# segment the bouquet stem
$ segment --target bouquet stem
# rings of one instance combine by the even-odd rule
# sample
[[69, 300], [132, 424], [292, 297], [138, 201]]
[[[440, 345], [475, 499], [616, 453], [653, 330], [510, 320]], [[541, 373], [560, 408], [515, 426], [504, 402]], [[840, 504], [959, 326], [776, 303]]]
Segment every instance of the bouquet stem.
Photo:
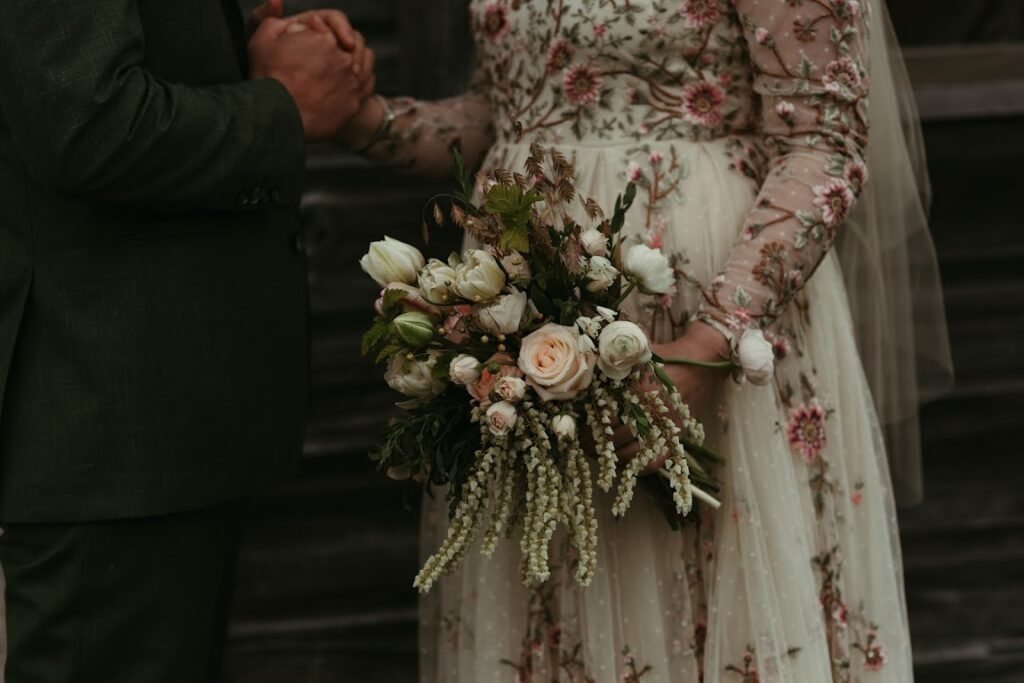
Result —
[[715, 369], [729, 369], [735, 366], [733, 362], [728, 360], [716, 362], [709, 362], [678, 358], [663, 358], [662, 362], [666, 365], [692, 366]]
[[[721, 508], [721, 502], [709, 494], [692, 484], [689, 484], [689, 488], [693, 496], [716, 510]], [[657, 473], [666, 480], [670, 480], [670, 476], [668, 472], [661, 468]]]

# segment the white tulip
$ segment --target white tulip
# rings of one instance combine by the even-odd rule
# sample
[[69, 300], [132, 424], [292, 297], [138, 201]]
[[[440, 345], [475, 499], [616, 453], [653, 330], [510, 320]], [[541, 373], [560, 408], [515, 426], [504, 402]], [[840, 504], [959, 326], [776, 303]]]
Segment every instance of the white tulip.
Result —
[[669, 260], [660, 250], [651, 248], [643, 244], [633, 245], [627, 252], [623, 260], [623, 266], [626, 273], [638, 281], [641, 291], [650, 294], [665, 294], [670, 292], [675, 285], [675, 275]]
[[602, 331], [598, 345], [599, 353], [598, 366], [609, 379], [622, 380], [629, 376], [636, 366], [649, 362], [652, 356], [647, 337], [643, 330], [634, 323], [626, 321], [617, 321], [610, 324]]
[[771, 383], [775, 372], [775, 357], [773, 345], [766, 338], [763, 332], [759, 329], [747, 329], [740, 338], [737, 349], [738, 361], [745, 378], [753, 384], [763, 386]]
[[361, 258], [360, 263], [362, 270], [372, 277], [380, 286], [385, 287], [390, 284], [398, 282], [410, 285], [415, 284], [420, 270], [424, 267], [425, 261], [421, 252], [414, 247], [398, 240], [386, 236], [384, 240], [371, 243], [368, 253]]
[[575, 418], [571, 415], [565, 414], [561, 414], [555, 416], [552, 420], [552, 431], [557, 438], [564, 440], [571, 440], [575, 438], [577, 425]]
[[479, 360], [472, 356], [466, 354], [462, 354], [453, 359], [449, 366], [449, 377], [455, 384], [462, 385], [467, 385], [476, 382], [480, 377], [483, 366]]
[[581, 245], [586, 252], [592, 256], [598, 256], [607, 257], [609, 252], [608, 239], [603, 232], [595, 228], [591, 228], [583, 231], [580, 235], [580, 241]]
[[430, 259], [418, 275], [418, 281], [419, 287], [425, 299], [433, 304], [444, 304], [449, 303], [452, 297], [452, 287], [456, 278], [455, 270], [445, 263], [437, 259]]
[[619, 272], [608, 259], [602, 256], [595, 256], [590, 259], [590, 264], [586, 276], [588, 280], [586, 287], [589, 292], [594, 293], [599, 293], [605, 291], [613, 285], [619, 276]]
[[440, 355], [435, 352], [431, 352], [426, 360], [416, 359], [409, 360], [405, 355], [396, 355], [390, 362], [384, 377], [388, 385], [393, 389], [403, 394], [419, 400], [428, 400], [443, 392], [446, 386], [444, 379], [434, 376], [434, 370]]
[[505, 286], [506, 280], [505, 274], [501, 267], [491, 254], [482, 250], [469, 250], [464, 256], [464, 261], [456, 269], [456, 280], [453, 288], [460, 296], [471, 301], [478, 302], [488, 301], [500, 293]]
[[527, 294], [513, 289], [512, 293], [501, 296], [493, 303], [478, 308], [475, 314], [476, 325], [482, 330], [496, 336], [501, 335], [512, 335], [518, 331], [526, 311], [528, 300]]
[[597, 313], [607, 322], [613, 322], [617, 318], [618, 314], [616, 311], [602, 306], [597, 306], [596, 309]]
[[493, 435], [498, 436], [504, 436], [510, 433], [515, 426], [518, 416], [516, 408], [510, 403], [506, 401], [501, 401], [490, 406], [486, 413], [487, 426]]

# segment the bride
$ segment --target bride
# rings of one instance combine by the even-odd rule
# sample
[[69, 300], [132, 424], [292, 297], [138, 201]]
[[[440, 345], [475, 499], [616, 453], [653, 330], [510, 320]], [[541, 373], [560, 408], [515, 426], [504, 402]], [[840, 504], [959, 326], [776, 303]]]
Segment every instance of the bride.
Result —
[[[901, 483], [914, 479], [917, 400], [936, 388], [949, 365], [935, 267], [922, 209], [926, 184], [917, 182], [916, 127], [901, 63], [888, 54], [884, 4], [857, 0], [472, 0], [470, 10], [478, 61], [473, 87], [461, 97], [438, 102], [372, 97], [339, 141], [373, 159], [434, 176], [451, 173], [450, 146], [482, 169], [520, 169], [534, 140], [561, 151], [576, 162], [579, 186], [606, 207], [630, 180], [640, 187], [640, 201], [628, 217], [627, 234], [676, 255], [678, 290], [653, 307], [632, 306], [631, 318], [643, 324], [663, 355], [717, 361], [746, 327], [759, 326], [772, 337], [779, 370], [771, 388], [737, 385], [716, 370], [673, 366], [668, 370], [685, 399], [706, 422], [709, 440], [724, 457], [722, 507], [679, 531], [671, 531], [654, 504], [639, 500], [623, 521], [602, 517], [598, 572], [589, 590], [574, 586], [568, 543], [555, 542], [551, 557], [562, 566], [541, 589], [523, 588], [514, 547], [500, 548], [490, 561], [473, 555], [422, 601], [421, 679], [424, 683], [567, 682], [624, 683], [912, 681], [913, 672], [892, 486], [883, 435], [888, 428]], [[422, 541], [428, 552], [445, 534], [445, 506], [427, 504]], [[935, 359], [939, 371], [924, 374], [914, 353]], [[633, 445], [622, 438], [619, 452], [627, 458]]]

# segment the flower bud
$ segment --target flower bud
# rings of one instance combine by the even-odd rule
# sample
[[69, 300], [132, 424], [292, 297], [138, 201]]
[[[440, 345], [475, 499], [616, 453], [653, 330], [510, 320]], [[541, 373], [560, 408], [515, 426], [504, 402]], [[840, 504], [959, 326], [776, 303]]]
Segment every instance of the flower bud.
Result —
[[451, 379], [455, 384], [464, 385], [468, 385], [476, 382], [480, 377], [483, 366], [477, 358], [466, 354], [462, 354], [453, 359], [449, 366], [449, 375]]
[[401, 314], [394, 319], [393, 324], [396, 332], [403, 342], [414, 348], [419, 348], [427, 345], [435, 336], [435, 323], [426, 313], [414, 311]]
[[572, 415], [566, 414], [561, 414], [556, 416], [552, 420], [552, 431], [557, 438], [564, 440], [571, 440], [575, 438], [576, 434], [576, 420]]
[[775, 365], [775, 352], [772, 344], [766, 338], [763, 332], [759, 329], [748, 329], [743, 334], [738, 344], [737, 349], [738, 362], [745, 378], [753, 384], [760, 386], [768, 385], [774, 377]]

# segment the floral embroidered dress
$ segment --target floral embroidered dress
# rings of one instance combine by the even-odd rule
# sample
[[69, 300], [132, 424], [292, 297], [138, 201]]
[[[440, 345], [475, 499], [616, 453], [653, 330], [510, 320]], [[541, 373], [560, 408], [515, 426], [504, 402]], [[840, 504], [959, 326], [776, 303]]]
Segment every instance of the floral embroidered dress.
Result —
[[[624, 520], [613, 520], [602, 505], [598, 574], [588, 590], [574, 586], [569, 545], [557, 541], [551, 555], [562, 564], [547, 586], [532, 591], [521, 585], [517, 549], [510, 541], [488, 561], [471, 552], [460, 572], [443, 581], [423, 602], [421, 676], [423, 683], [696, 683], [912, 681], [911, 658], [895, 513], [880, 432], [857, 352], [844, 285], [831, 244], [866, 181], [868, 4], [849, 0], [475, 0], [470, 7], [478, 43], [479, 77], [473, 93], [441, 103], [404, 102], [393, 136], [372, 154], [426, 172], [448, 171], [446, 148], [454, 142], [486, 168], [519, 169], [536, 139], [574, 159], [581, 187], [607, 207], [630, 179], [640, 186], [639, 200], [627, 220], [629, 234], [674, 254], [679, 290], [656, 305], [630, 311], [658, 342], [677, 337], [696, 316], [731, 336], [752, 325], [771, 333], [780, 362], [774, 387], [726, 386], [717, 422], [707, 425], [710, 442], [725, 456], [723, 509], [680, 531], [672, 531], [653, 503], [639, 498]], [[425, 509], [423, 551], [435, 549], [445, 533], [444, 503]]]

